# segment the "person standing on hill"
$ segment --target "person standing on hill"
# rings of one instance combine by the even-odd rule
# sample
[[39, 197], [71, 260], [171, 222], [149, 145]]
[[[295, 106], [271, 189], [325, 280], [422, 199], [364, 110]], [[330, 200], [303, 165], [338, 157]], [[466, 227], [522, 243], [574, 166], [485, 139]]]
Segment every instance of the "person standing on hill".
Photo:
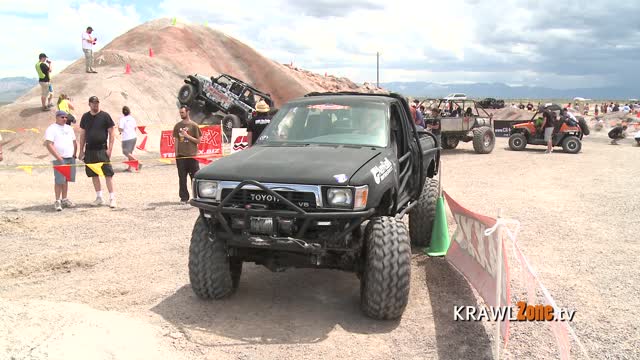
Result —
[[[127, 157], [129, 161], [138, 161], [132, 154], [135, 148], [136, 143], [137, 139], [136, 136], [136, 132], [137, 126], [136, 121], [131, 114], [131, 112], [128, 106], [124, 106], [122, 109], [122, 113], [124, 116], [120, 118], [118, 128], [122, 138], [122, 150], [123, 154]], [[128, 166], [125, 172], [132, 172], [132, 167]], [[141, 164], [138, 164], [138, 169], [140, 168]]]
[[199, 169], [199, 163], [194, 157], [198, 155], [198, 145], [202, 137], [202, 133], [197, 123], [191, 120], [189, 114], [190, 110], [187, 105], [182, 105], [179, 110], [181, 121], [174, 126], [173, 135], [175, 139], [176, 163], [179, 179], [179, 196], [182, 204], [188, 204], [189, 198], [189, 193], [187, 185], [187, 174], [193, 182], [194, 175]]
[[[41, 90], [41, 96], [42, 110], [47, 111], [53, 106], [52, 101], [53, 94], [51, 91], [50, 82], [51, 62], [43, 52], [39, 56], [39, 60], [36, 64], [36, 70], [38, 74], [39, 79], [39, 83]], [[47, 96], [48, 98], [48, 104], [47, 101]]]
[[[113, 181], [114, 172], [110, 160], [115, 139], [114, 134], [114, 130], [115, 124], [109, 114], [100, 110], [98, 97], [92, 95], [89, 99], [90, 111], [83, 114], [80, 123], [80, 131], [79, 158], [87, 164], [91, 164], [102, 163], [101, 170], [106, 180], [106, 185], [110, 195], [109, 207], [116, 208], [116, 202]], [[86, 175], [91, 178], [96, 194], [96, 199], [92, 205], [99, 206], [104, 203], [102, 195], [101, 185], [99, 175], [86, 165]]]
[[97, 38], [95, 38], [91, 35], [93, 31], [92, 27], [89, 26], [83, 34], [82, 37], [82, 48], [85, 55], [85, 68], [87, 73], [98, 73], [93, 68], [93, 45], [96, 45]]

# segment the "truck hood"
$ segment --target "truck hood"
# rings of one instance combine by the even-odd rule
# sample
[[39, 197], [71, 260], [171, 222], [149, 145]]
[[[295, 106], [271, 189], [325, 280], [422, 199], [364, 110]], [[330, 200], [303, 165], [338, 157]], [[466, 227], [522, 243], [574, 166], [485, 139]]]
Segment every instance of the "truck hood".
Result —
[[358, 169], [380, 154], [382, 149], [367, 147], [361, 147], [329, 145], [309, 145], [305, 146], [254, 146], [247, 149], [222, 158], [203, 168], [196, 174], [196, 178], [227, 181], [234, 181], [253, 180], [261, 182], [326, 185], [347, 184]]

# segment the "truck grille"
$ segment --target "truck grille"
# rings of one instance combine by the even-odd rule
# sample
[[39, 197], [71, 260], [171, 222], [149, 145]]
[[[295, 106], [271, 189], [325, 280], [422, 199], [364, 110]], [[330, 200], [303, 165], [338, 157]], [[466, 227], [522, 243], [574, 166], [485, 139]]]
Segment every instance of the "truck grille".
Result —
[[[261, 190], [250, 190], [242, 189], [236, 193], [230, 201], [230, 203], [235, 205], [258, 204], [264, 204], [273, 209], [288, 209], [288, 207], [285, 203], [281, 202], [274, 196]], [[310, 192], [282, 191], [274, 191], [277, 193], [292, 202], [296, 205], [303, 209], [308, 208], [316, 208], [316, 198], [314, 193]], [[234, 189], [223, 189], [221, 193], [221, 199], [224, 200]]]

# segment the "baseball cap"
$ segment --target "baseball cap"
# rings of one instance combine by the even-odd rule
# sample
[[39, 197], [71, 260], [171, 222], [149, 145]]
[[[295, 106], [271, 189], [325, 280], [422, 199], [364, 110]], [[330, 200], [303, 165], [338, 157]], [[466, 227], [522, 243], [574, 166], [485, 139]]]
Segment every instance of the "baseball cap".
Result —
[[90, 25], [88, 28], [87, 26], [87, 31], [92, 31], [93, 29]]
[[57, 112], [56, 110], [55, 116], [58, 117], [62, 116], [66, 116], [68, 115], [65, 111], [59, 110]]
[[39, 58], [44, 58], [42, 57], [47, 58], [47, 55], [44, 53], [40, 53], [39, 56]]
[[92, 96], [89, 98], [89, 102], [99, 102], [99, 100], [97, 96]]

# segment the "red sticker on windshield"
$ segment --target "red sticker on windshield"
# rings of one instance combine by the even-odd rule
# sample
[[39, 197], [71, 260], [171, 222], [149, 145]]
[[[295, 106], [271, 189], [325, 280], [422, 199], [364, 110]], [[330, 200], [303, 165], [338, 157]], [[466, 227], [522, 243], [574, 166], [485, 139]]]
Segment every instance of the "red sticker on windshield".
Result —
[[309, 110], [310, 109], [325, 110], [343, 110], [350, 109], [350, 106], [334, 104], [317, 104], [313, 105], [308, 105]]

